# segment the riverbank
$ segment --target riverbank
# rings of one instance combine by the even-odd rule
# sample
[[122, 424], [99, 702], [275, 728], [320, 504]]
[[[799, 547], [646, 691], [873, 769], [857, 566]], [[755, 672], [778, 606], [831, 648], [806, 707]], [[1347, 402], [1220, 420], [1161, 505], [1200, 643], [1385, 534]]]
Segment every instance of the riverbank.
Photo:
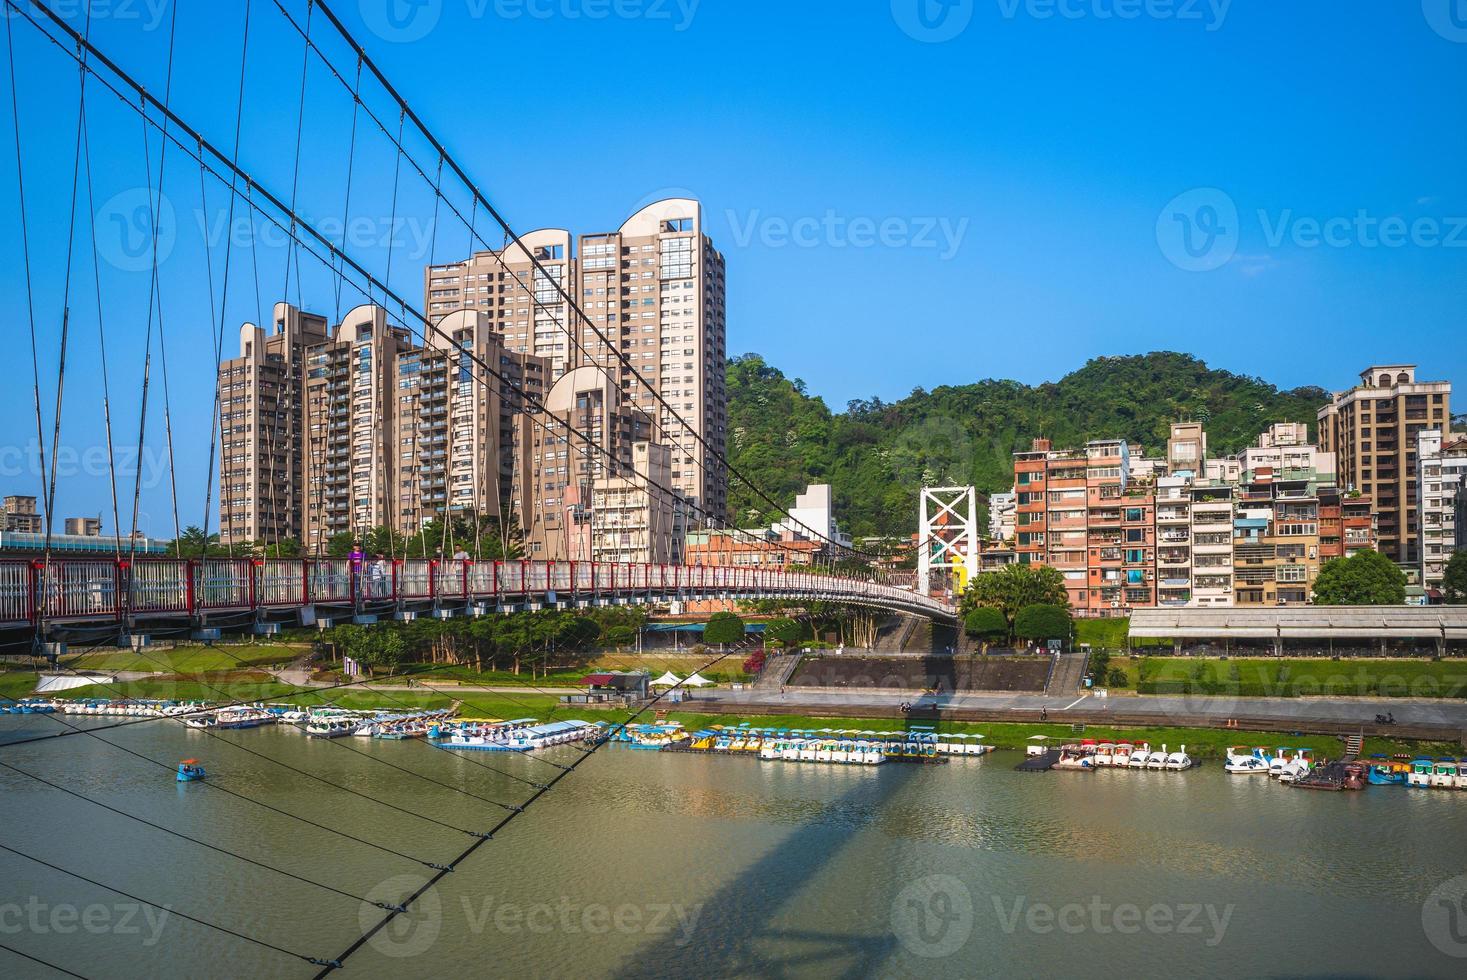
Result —
[[[1312, 732], [1287, 724], [1240, 729], [1186, 724], [1186, 719], [1148, 724], [1109, 720], [1099, 722], [1036, 719], [1048, 709], [1035, 709], [1035, 720], [965, 719], [929, 705], [904, 714], [894, 701], [879, 712], [868, 706], [829, 707], [782, 703], [775, 712], [759, 700], [740, 705], [704, 693], [695, 701], [659, 705], [641, 717], [678, 721], [691, 731], [716, 725], [803, 729], [848, 728], [877, 731], [901, 731], [912, 725], [928, 725], [944, 733], [980, 734], [995, 748], [1020, 750], [1037, 734], [1059, 742], [1082, 738], [1187, 747], [1189, 754], [1201, 759], [1222, 759], [1228, 746], [1281, 745], [1310, 749], [1319, 757], [1338, 758], [1344, 754], [1346, 733]], [[234, 672], [202, 678], [159, 678], [77, 688], [65, 693], [67, 699], [122, 698], [227, 701], [264, 701], [305, 706], [394, 711], [457, 708], [461, 716], [491, 718], [532, 717], [545, 722], [573, 718], [614, 723], [628, 718], [630, 711], [563, 702], [558, 695], [526, 687], [518, 690], [408, 687], [400, 680], [336, 689], [304, 690], [283, 684], [263, 672]], [[1375, 735], [1365, 739], [1363, 755], [1456, 755], [1461, 744], [1448, 738], [1412, 738]], [[14, 700], [33, 691], [36, 674], [0, 673], [0, 695]]]

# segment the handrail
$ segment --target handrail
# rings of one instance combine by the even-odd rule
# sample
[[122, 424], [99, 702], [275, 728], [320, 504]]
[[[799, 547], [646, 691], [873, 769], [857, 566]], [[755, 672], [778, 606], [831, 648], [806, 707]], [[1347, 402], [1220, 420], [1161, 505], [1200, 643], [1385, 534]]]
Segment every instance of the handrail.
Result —
[[328, 559], [77, 559], [50, 560], [0, 560], [0, 628], [39, 626], [44, 622], [107, 620], [125, 621], [150, 616], [279, 611], [317, 605], [363, 608], [412, 603], [590, 602], [606, 598], [669, 599], [792, 596], [873, 603], [950, 619], [956, 614], [952, 606], [902, 587], [814, 572], [728, 566], [697, 566], [519, 560], [338, 558]]

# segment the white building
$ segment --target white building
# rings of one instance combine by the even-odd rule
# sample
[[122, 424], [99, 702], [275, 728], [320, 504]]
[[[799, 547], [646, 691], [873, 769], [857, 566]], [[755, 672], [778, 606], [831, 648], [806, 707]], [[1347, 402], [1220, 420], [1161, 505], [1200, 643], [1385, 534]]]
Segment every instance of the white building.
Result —
[[989, 523], [988, 530], [990, 539], [997, 541], [1012, 541], [1015, 536], [1017, 496], [1015, 492], [990, 493], [988, 500], [989, 514]]
[[1444, 437], [1441, 429], [1426, 429], [1417, 434], [1417, 509], [1420, 516], [1421, 543], [1419, 564], [1420, 584], [1427, 590], [1440, 588], [1446, 564], [1457, 546], [1456, 503], [1458, 494], [1467, 483], [1467, 436], [1454, 434]]
[[841, 531], [834, 516], [831, 486], [822, 484], [808, 486], [805, 492], [797, 496], [794, 507], [789, 510], [789, 519], [775, 524], [771, 529], [778, 535], [820, 542], [831, 541], [846, 549], [852, 548], [852, 539]]

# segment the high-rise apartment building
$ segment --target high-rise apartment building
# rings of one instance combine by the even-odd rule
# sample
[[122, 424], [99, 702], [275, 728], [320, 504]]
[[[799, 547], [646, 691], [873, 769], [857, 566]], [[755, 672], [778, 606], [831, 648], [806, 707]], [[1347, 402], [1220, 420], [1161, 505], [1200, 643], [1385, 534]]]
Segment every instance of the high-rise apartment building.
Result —
[[37, 498], [33, 496], [17, 495], [10, 495], [3, 498], [3, 525], [0, 530], [21, 533], [44, 533], [44, 516], [37, 511]]
[[278, 303], [271, 333], [248, 324], [241, 330], [241, 356], [220, 365], [223, 453], [220, 517], [225, 540], [234, 542], [300, 539], [309, 553], [323, 550], [334, 535], [387, 526], [410, 535], [437, 517], [502, 518], [529, 463], [530, 420], [525, 407], [543, 397], [550, 368], [545, 359], [509, 351], [479, 310], [465, 310], [441, 319], [423, 347], [413, 345], [409, 331], [388, 324], [386, 310], [369, 305], [353, 309], [334, 330], [322, 317]]
[[412, 447], [401, 448], [395, 444], [397, 413], [397, 358], [413, 348], [408, 330], [388, 325], [386, 310], [366, 304], [350, 311], [329, 338], [307, 349], [304, 406], [306, 433], [304, 452], [304, 546], [314, 553], [335, 535], [348, 532], [358, 534], [377, 526], [395, 526], [397, 480], [410, 463]]
[[600, 477], [592, 486], [592, 556], [594, 561], [664, 564], [682, 564], [683, 533], [680, 522], [683, 516], [670, 495], [655, 488], [667, 487], [671, 466], [671, 453], [668, 447], [643, 441], [632, 445], [630, 470], [626, 475]]
[[1418, 382], [1416, 365], [1374, 365], [1360, 373], [1361, 384], [1336, 395], [1318, 411], [1319, 449], [1335, 454], [1338, 485], [1373, 498], [1378, 513], [1380, 550], [1414, 575], [1418, 573], [1420, 553], [1420, 520], [1418, 508], [1417, 434], [1427, 429], [1446, 429], [1450, 421], [1450, 382]]
[[1459, 496], [1467, 487], [1467, 435], [1444, 436], [1441, 429], [1427, 429], [1417, 434], [1417, 504], [1421, 525], [1420, 564], [1420, 585], [1427, 590], [1439, 589], [1447, 563], [1458, 548], [1462, 529], [1457, 511]]
[[[687, 500], [694, 515], [722, 518], [727, 508], [725, 466], [727, 416], [725, 263], [704, 230], [701, 204], [691, 199], [671, 199], [649, 205], [627, 219], [617, 231], [580, 236], [574, 256], [569, 231], [538, 230], [507, 250], [477, 252], [462, 262], [431, 266], [425, 273], [425, 308], [433, 319], [459, 309], [477, 309], [491, 317], [491, 329], [503, 334], [510, 350], [549, 358], [555, 378], [575, 369], [594, 365], [608, 373], [624, 404], [640, 409], [653, 422], [652, 438], [672, 450], [670, 483]], [[581, 321], [560, 298], [561, 288], [574, 299], [588, 319]], [[546, 271], [536, 271], [531, 255]]]
[[306, 349], [325, 342], [330, 331], [324, 317], [301, 311], [284, 302], [273, 306], [272, 328], [246, 323], [240, 330], [240, 356], [221, 363], [218, 376], [220, 407], [220, 532], [223, 543], [300, 540], [303, 534], [304, 359]]

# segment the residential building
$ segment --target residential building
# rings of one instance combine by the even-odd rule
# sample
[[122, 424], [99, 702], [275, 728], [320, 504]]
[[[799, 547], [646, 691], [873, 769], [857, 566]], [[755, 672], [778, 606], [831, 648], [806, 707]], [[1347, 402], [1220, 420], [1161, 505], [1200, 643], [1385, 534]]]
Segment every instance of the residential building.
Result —
[[641, 441], [632, 445], [631, 474], [622, 476], [606, 476], [595, 481], [592, 488], [592, 559], [599, 562], [627, 562], [661, 564], [682, 564], [683, 531], [680, 522], [683, 516], [669, 494], [655, 488], [669, 486], [671, 451], [667, 446]]
[[3, 515], [4, 521], [2, 530], [9, 532], [44, 534], [44, 517], [37, 510], [37, 498], [33, 496], [11, 495], [3, 498]]
[[1439, 589], [1447, 562], [1460, 545], [1458, 539], [1463, 531], [1458, 513], [1459, 497], [1467, 486], [1467, 435], [1444, 435], [1442, 429], [1427, 429], [1418, 433], [1416, 450], [1417, 480], [1417, 506], [1420, 522], [1420, 585], [1428, 592]]
[[1192, 548], [1191, 477], [1179, 474], [1191, 471], [1179, 469], [1178, 474], [1161, 477], [1156, 481], [1155, 494], [1157, 604], [1164, 606], [1187, 606], [1192, 602]]
[[[644, 412], [624, 400], [612, 376], [600, 366], [582, 366], [564, 374], [551, 386], [525, 435], [529, 459], [514, 495], [524, 520], [528, 556], [558, 560], [590, 560], [593, 556], [593, 488], [598, 481], [622, 478], [636, 481], [650, 492], [665, 496], [674, 491], [654, 488], [633, 470], [635, 444], [652, 442], [652, 422]], [[667, 507], [683, 508], [681, 499], [667, 501]], [[666, 488], [666, 481], [652, 479]]]
[[1313, 583], [1318, 574], [1320, 563], [1319, 501], [1309, 481], [1265, 479], [1241, 486], [1235, 513], [1233, 541], [1234, 606], [1306, 604], [1311, 599]]
[[988, 528], [990, 540], [1011, 542], [1014, 538], [1016, 514], [1017, 494], [1013, 492], [997, 492], [989, 495], [988, 500], [989, 523]]
[[301, 311], [285, 302], [273, 305], [271, 329], [247, 323], [240, 328], [240, 356], [221, 363], [218, 373], [220, 408], [220, 537], [224, 544], [303, 539], [304, 419], [305, 350], [326, 341], [330, 332], [325, 317]]
[[1191, 522], [1192, 575], [1191, 605], [1198, 607], [1224, 607], [1233, 605], [1233, 575], [1234, 487], [1228, 484], [1200, 483], [1189, 487]]
[[1324, 451], [1309, 442], [1307, 425], [1299, 423], [1275, 423], [1260, 436], [1256, 444], [1243, 450], [1235, 457], [1238, 467], [1235, 482], [1249, 483], [1264, 479], [1303, 480], [1327, 484], [1335, 483], [1335, 457], [1333, 453]]
[[772, 568], [814, 565], [821, 549], [819, 542], [808, 540], [784, 540], [770, 529], [757, 529], [752, 531], [719, 529], [715, 530], [695, 530], [687, 532], [685, 547], [686, 563], [690, 565], [729, 566]]
[[1418, 382], [1416, 365], [1373, 365], [1360, 374], [1360, 384], [1337, 394], [1317, 412], [1320, 450], [1335, 454], [1338, 485], [1347, 490], [1355, 490], [1374, 499], [1379, 519], [1379, 549], [1415, 575], [1419, 571], [1421, 526], [1418, 505], [1417, 435], [1427, 429], [1446, 430], [1451, 418], [1449, 382]]
[[65, 518], [64, 527], [64, 533], [71, 536], [90, 537], [100, 537], [102, 524], [100, 518], [82, 517]]
[[842, 532], [834, 515], [832, 488], [828, 484], [808, 485], [804, 492], [797, 495], [794, 506], [788, 511], [788, 519], [775, 524], [772, 529], [783, 537], [812, 540], [820, 544], [825, 552], [833, 555], [834, 549], [852, 549], [852, 540]]
[[[304, 407], [305, 424], [303, 545], [310, 554], [322, 550], [333, 535], [347, 532], [359, 535], [376, 526], [399, 526], [397, 503], [401, 473], [421, 463], [418, 445], [397, 446], [397, 356], [413, 348], [408, 330], [388, 325], [384, 308], [366, 305], [351, 310], [329, 338], [307, 349]], [[437, 494], [424, 497], [430, 503], [439, 502]]]
[[1172, 423], [1167, 446], [1167, 471], [1169, 475], [1184, 473], [1196, 475], [1204, 472], [1207, 456], [1207, 439], [1203, 424], [1199, 422]]
[[[574, 256], [571, 233], [560, 229], [536, 231], [506, 250], [477, 252], [462, 262], [432, 266], [425, 271], [425, 308], [434, 319], [459, 309], [476, 309], [490, 317], [490, 328], [504, 335], [508, 349], [549, 359], [554, 379], [578, 368], [596, 365], [608, 373], [623, 402], [644, 412], [654, 424], [654, 439], [672, 449], [671, 483], [699, 513], [718, 520], [727, 514], [727, 476], [723, 462], [727, 427], [725, 262], [705, 232], [701, 204], [686, 198], [652, 203], [631, 216], [615, 232], [581, 235]], [[581, 322], [562, 297], [562, 291], [574, 299], [587, 318]]]
[[1321, 563], [1332, 558], [1352, 556], [1363, 550], [1377, 550], [1377, 519], [1373, 500], [1357, 493], [1342, 491], [1337, 487], [1329, 486], [1318, 489], [1319, 509], [1320, 554]]

